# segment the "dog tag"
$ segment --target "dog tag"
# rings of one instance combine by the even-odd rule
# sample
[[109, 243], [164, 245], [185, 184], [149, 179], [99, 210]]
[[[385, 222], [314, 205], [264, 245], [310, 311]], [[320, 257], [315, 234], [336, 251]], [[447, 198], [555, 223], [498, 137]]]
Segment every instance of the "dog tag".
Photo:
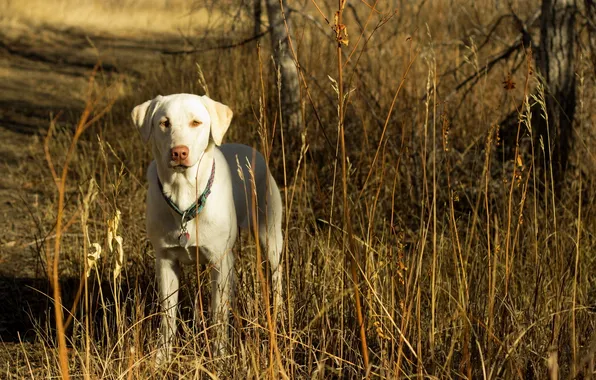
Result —
[[182, 247], [186, 248], [190, 238], [190, 234], [187, 232], [182, 232], [179, 236], [178, 241], [179, 239], [179, 245]]

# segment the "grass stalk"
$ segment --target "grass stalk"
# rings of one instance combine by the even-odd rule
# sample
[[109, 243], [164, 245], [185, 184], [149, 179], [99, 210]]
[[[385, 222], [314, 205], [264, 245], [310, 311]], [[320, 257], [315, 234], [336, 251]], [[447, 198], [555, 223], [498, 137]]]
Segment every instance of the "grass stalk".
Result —
[[350, 209], [347, 185], [347, 160], [344, 127], [344, 103], [342, 51], [342, 45], [347, 42], [346, 35], [347, 37], [346, 27], [342, 22], [342, 16], [346, 0], [338, 0], [338, 9], [336, 13], [336, 20], [335, 27], [337, 47], [338, 81], [337, 79], [338, 93], [338, 114], [339, 118], [338, 123], [340, 138], [342, 173], [343, 211], [344, 211], [343, 218], [344, 228], [347, 232], [348, 248], [348, 254], [354, 294], [354, 298], [358, 324], [360, 334], [361, 352], [365, 371], [368, 375], [369, 367], [369, 358], [366, 334], [366, 327], [362, 310], [360, 295], [358, 276], [358, 252], [353, 240], [353, 231], [350, 214]]

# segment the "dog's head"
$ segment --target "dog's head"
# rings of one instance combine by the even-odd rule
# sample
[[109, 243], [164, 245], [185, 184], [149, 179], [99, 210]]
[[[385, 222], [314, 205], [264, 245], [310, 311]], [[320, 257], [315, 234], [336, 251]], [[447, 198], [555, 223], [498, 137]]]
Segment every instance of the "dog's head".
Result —
[[202, 153], [207, 148], [211, 135], [216, 145], [221, 145], [224, 136], [230, 124], [233, 114], [230, 108], [205, 96], [200, 96], [189, 94], [176, 94], [167, 96], [158, 96], [135, 107], [131, 115], [135, 124], [139, 129], [141, 136], [145, 142], [151, 140], [160, 157], [155, 158], [169, 163], [169, 167], [177, 171], [182, 171], [197, 163]]

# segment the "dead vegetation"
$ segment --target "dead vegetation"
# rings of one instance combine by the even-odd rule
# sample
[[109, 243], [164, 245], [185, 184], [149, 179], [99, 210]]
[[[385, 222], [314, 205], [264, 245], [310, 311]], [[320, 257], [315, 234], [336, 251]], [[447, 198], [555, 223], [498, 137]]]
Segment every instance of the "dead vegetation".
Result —
[[[0, 369], [4, 378], [49, 377], [67, 373], [78, 378], [218, 377], [223, 378], [399, 378], [420, 377], [443, 378], [590, 378], [594, 368], [596, 282], [594, 186], [594, 108], [596, 104], [593, 59], [586, 50], [577, 54], [578, 106], [574, 123], [575, 145], [564, 181], [553, 183], [551, 170], [538, 151], [546, 148], [533, 138], [536, 122], [545, 112], [544, 90], [531, 51], [519, 49], [496, 61], [521, 39], [514, 18], [526, 22], [529, 33], [539, 33], [532, 21], [540, 2], [511, 2], [511, 7], [474, 1], [379, 4], [375, 11], [362, 2], [346, 8], [343, 15], [350, 42], [340, 50], [342, 78], [338, 77], [338, 51], [334, 33], [322, 15], [332, 22], [337, 3], [318, 3], [321, 13], [309, 2], [294, 5], [295, 48], [302, 72], [303, 129], [285, 130], [276, 73], [269, 50], [253, 41], [230, 48], [162, 57], [133, 80], [98, 72], [83, 96], [90, 109], [56, 116], [46, 153], [58, 174], [68, 165], [61, 196], [49, 170], [25, 172], [26, 176], [41, 175], [35, 186], [42, 200], [27, 213], [36, 221], [32, 254], [47, 274], [59, 274], [66, 334], [60, 334], [53, 316], [56, 296], [37, 282], [19, 281], [18, 269], [2, 300], [17, 308], [26, 308], [34, 330], [5, 354], [8, 364]], [[145, 169], [151, 159], [128, 118], [131, 107], [158, 94], [181, 92], [203, 93], [207, 87], [211, 96], [229, 105], [236, 114], [226, 140], [252, 144], [269, 153], [269, 166], [282, 187], [286, 207], [285, 312], [275, 325], [276, 345], [272, 344], [253, 242], [245, 235], [236, 250], [236, 299], [232, 306], [230, 356], [216, 359], [208, 352], [208, 276], [205, 268], [186, 269], [181, 309], [182, 324], [175, 361], [161, 369], [153, 367], [159, 309], [153, 286], [153, 257], [144, 232]], [[187, 1], [167, 7], [139, 0], [103, 7], [111, 33], [160, 33], [174, 28], [160, 10], [188, 12]], [[247, 39], [253, 28], [239, 4], [220, 6], [226, 23], [218, 24], [209, 18], [181, 33], [189, 47], [218, 45], [222, 29], [231, 42]], [[38, 16], [11, 3], [9, 10], [23, 22], [42, 27]], [[128, 30], [125, 16], [142, 7], [147, 23]], [[66, 154], [80, 123], [86, 128], [67, 163]], [[354, 278], [360, 294], [363, 326], [354, 303]], [[109, 236], [120, 236], [125, 259], [120, 263], [117, 246]], [[45, 19], [48, 24], [77, 22], [67, 11], [65, 20]], [[76, 27], [94, 29], [98, 21], [90, 17]], [[227, 24], [241, 13], [245, 26]], [[517, 121], [509, 128], [502, 122], [513, 113]], [[41, 292], [20, 293], [30, 283]], [[197, 14], [210, 14], [214, 6], [196, 10]], [[362, 355], [362, 341], [367, 342], [368, 361]], [[70, 10], [71, 1], [55, 1]], [[96, 10], [97, 2], [79, 6]], [[118, 63], [119, 71], [126, 73], [126, 63]], [[48, 270], [58, 257], [56, 273]]]

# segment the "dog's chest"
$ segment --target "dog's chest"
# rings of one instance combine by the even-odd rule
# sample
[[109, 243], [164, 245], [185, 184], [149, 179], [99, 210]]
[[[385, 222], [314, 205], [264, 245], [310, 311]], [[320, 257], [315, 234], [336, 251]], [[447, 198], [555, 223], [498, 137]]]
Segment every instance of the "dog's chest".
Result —
[[195, 220], [189, 221], [183, 229], [180, 224], [180, 220], [174, 221], [174, 223], [168, 223], [169, 227], [164, 231], [163, 242], [164, 248], [167, 248], [174, 252], [178, 260], [183, 263], [190, 263], [194, 262], [198, 259], [203, 263], [211, 260], [211, 251], [209, 241], [209, 236], [212, 235], [211, 226], [207, 223], [202, 224], [199, 216], [199, 223], [196, 223]]
[[160, 193], [150, 190], [148, 201], [147, 218], [147, 229], [149, 238], [156, 249], [160, 249], [181, 248], [175, 250], [178, 252], [190, 250], [195, 254], [196, 250], [191, 248], [199, 246], [203, 252], [203, 247], [209, 247], [213, 240], [212, 237], [216, 232], [216, 227], [211, 221], [204, 209], [198, 216], [188, 221], [183, 222], [182, 216], [171, 210], [163, 200]]
[[218, 182], [214, 181], [210, 194], [205, 200], [205, 204], [190, 214], [191, 218], [183, 218], [183, 214], [189, 209], [192, 209], [192, 204], [197, 199], [196, 191], [190, 191], [181, 198], [181, 193], [174, 194], [176, 208], [169, 204], [158, 184], [157, 172], [153, 164], [148, 170], [149, 188], [147, 200], [147, 232], [152, 244], [156, 250], [167, 250], [182, 262], [194, 261], [198, 258], [196, 251], [200, 252], [200, 259], [215, 262], [221, 254], [231, 247], [236, 236], [236, 223], [233, 205], [233, 198], [229, 187], [225, 188], [218, 186]]
[[162, 218], [162, 227], [166, 237], [166, 243], [171, 246], [178, 246], [182, 248], [187, 248], [191, 246], [203, 246], [208, 242], [208, 238], [211, 233], [211, 227], [209, 222], [200, 215], [190, 221], [184, 222], [182, 221], [180, 216], [170, 213], [167, 224]]

